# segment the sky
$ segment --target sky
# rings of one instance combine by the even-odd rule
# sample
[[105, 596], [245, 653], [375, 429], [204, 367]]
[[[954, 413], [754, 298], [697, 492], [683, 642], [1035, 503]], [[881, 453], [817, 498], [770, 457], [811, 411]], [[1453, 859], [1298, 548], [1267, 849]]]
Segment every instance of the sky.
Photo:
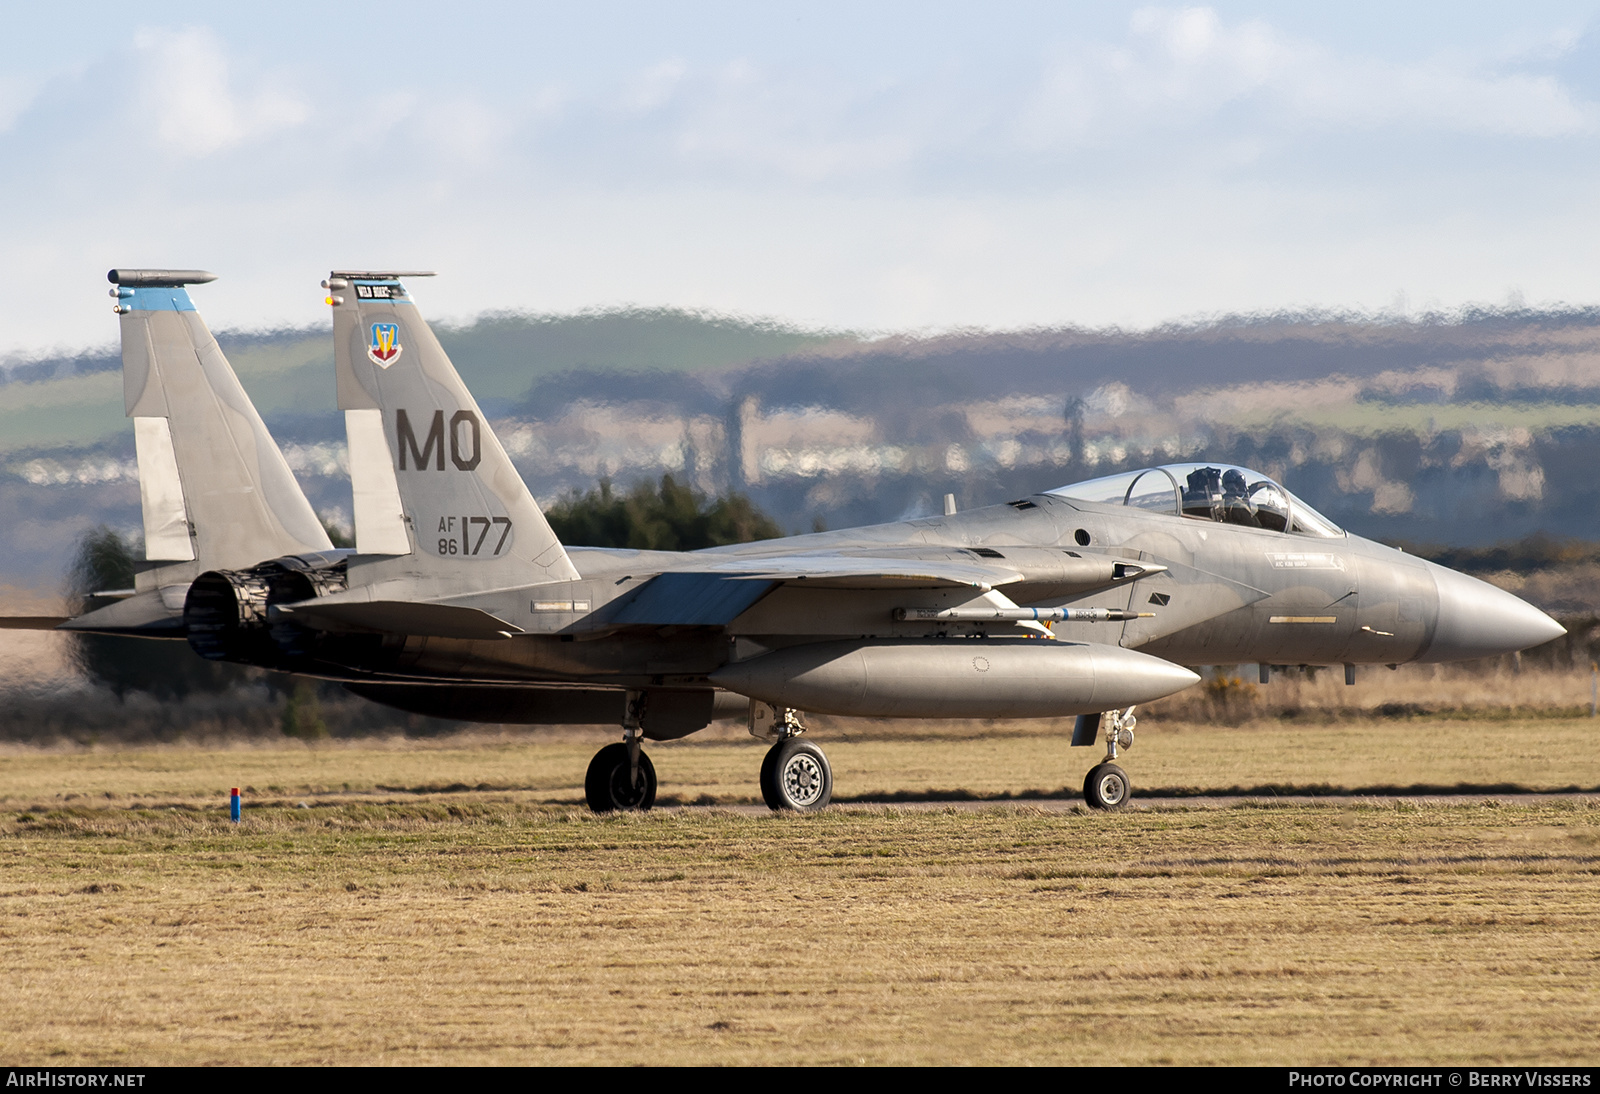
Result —
[[439, 278], [412, 286], [426, 317], [459, 321], [493, 309], [556, 313], [622, 306], [676, 306], [859, 331], [1150, 325], [1235, 313], [1319, 309], [1414, 315], [1466, 307], [1600, 304], [1600, 3], [1224, 3], [1197, 7], [1104, 3], [496, 3], [47, 5], [0, 2], [0, 359], [106, 345], [117, 337], [104, 274], [111, 265], [206, 268], [221, 278], [193, 293], [213, 327], [254, 329], [327, 322], [319, 282], [333, 267], [436, 269]]

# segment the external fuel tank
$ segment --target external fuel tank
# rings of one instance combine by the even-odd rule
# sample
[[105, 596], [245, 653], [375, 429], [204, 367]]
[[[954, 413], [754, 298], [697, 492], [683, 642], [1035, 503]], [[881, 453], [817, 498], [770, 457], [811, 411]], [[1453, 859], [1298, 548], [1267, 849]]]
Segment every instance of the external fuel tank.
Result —
[[709, 675], [715, 685], [772, 704], [818, 713], [872, 717], [986, 718], [1005, 717], [1045, 717], [1091, 713], [1152, 701], [1197, 683], [1200, 677], [1187, 669], [1139, 652], [1106, 645], [1039, 639], [949, 639], [832, 641], [783, 648], [728, 665]]

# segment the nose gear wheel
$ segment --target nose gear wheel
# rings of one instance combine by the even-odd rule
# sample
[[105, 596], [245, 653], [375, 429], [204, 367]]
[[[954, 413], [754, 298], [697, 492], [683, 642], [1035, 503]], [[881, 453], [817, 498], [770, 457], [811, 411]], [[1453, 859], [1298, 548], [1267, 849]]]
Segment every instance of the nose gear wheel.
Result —
[[1131, 786], [1125, 773], [1118, 765], [1107, 762], [1098, 765], [1091, 769], [1086, 777], [1083, 790], [1084, 799], [1091, 808], [1110, 810], [1122, 808], [1130, 798]]
[[762, 766], [760, 781], [764, 802], [775, 811], [813, 812], [825, 808], [831, 800], [832, 780], [831, 766], [822, 750], [813, 743], [796, 738], [778, 741], [767, 753]]

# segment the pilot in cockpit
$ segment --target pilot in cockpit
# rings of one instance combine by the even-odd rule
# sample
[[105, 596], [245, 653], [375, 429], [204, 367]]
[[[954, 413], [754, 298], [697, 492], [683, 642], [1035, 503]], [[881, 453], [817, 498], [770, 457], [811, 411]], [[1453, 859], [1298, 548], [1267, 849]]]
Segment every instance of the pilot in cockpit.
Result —
[[1248, 484], [1241, 470], [1234, 468], [1223, 473], [1221, 478], [1222, 494], [1221, 502], [1222, 512], [1221, 518], [1223, 522], [1255, 527], [1259, 525], [1256, 515], [1256, 507], [1250, 500]]
[[1066, 487], [1051, 492], [1092, 502], [1132, 506], [1156, 512], [1175, 513], [1191, 518], [1256, 528], [1267, 531], [1330, 538], [1344, 537], [1345, 532], [1286, 491], [1272, 479], [1248, 469], [1229, 465], [1177, 464], [1122, 473]]
[[1182, 510], [1185, 515], [1196, 516], [1213, 519], [1213, 499], [1220, 494], [1220, 469], [1215, 467], [1199, 467], [1188, 474], [1182, 500]]

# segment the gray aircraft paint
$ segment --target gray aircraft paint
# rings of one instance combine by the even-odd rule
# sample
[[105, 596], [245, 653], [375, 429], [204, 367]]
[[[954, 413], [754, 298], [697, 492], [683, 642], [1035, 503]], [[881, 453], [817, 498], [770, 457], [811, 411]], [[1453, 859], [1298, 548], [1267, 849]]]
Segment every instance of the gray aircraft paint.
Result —
[[169, 630], [178, 624], [187, 586], [202, 571], [246, 567], [273, 556], [332, 550], [332, 545], [279, 450], [189, 296], [185, 285], [210, 282], [215, 275], [193, 270], [116, 269], [109, 274], [120, 322], [126, 415], [134, 420], [147, 560], [158, 564], [136, 574], [136, 595], [67, 624], [68, 629], [123, 631]]
[[[279, 450], [182, 284], [162, 284], [164, 271], [112, 271], [135, 282], [136, 287], [118, 286], [126, 414], [137, 422], [165, 421], [166, 436], [158, 441], [181, 479], [181, 496], [192, 531], [195, 570], [245, 566], [276, 555], [331, 549], [331, 543]], [[195, 276], [199, 271], [174, 271], [166, 280]], [[169, 494], [173, 484], [162, 481], [156, 490]]]
[[[982, 509], [866, 528], [686, 553], [562, 548], [478, 408], [394, 273], [332, 275], [338, 395], [349, 438], [359, 552], [334, 551], [182, 285], [210, 279], [200, 271], [112, 271], [123, 321], [126, 409], [134, 421], [150, 567], [132, 596], [64, 626], [186, 639], [201, 655], [338, 680], [374, 701], [442, 717], [552, 725], [621, 718], [628, 744], [600, 750], [585, 780], [593, 809], [648, 807], [655, 788], [637, 744], [693, 734], [742, 696], [752, 733], [777, 739], [760, 782], [772, 808], [820, 808], [819, 801], [785, 798], [788, 776], [810, 764], [797, 786], [827, 787], [825, 756], [793, 747], [794, 710], [874, 717], [1078, 717], [1071, 743], [1090, 745], [1108, 710], [1107, 760], [1131, 742], [1131, 707], [1189, 687], [1199, 676], [1184, 666], [1244, 662], [1350, 665], [1467, 659], [1528, 647], [1561, 634], [1558, 624], [1511, 594], [1337, 530], [1278, 485], [1247, 469], [1196, 464], [1109, 477]], [[1084, 785], [1091, 806], [1126, 801], [1126, 773], [1097, 765]], [[617, 798], [629, 775], [646, 796]], [[55, 622], [31, 617], [6, 624], [37, 627]]]
[[[1194, 677], [1178, 666], [1257, 660], [1284, 663], [1388, 662], [1472, 656], [1546, 639], [1560, 628], [1513, 596], [1334, 529], [1318, 535], [1235, 525], [1074, 497], [1070, 488], [958, 514], [688, 553], [561, 548], [473, 400], [395, 275], [345, 273], [331, 277], [340, 403], [351, 437], [360, 543], [369, 549], [349, 562], [349, 591], [330, 581], [317, 587], [331, 595], [258, 605], [293, 657], [277, 667], [378, 684], [456, 688], [641, 689], [678, 712], [662, 734], [682, 732], [715, 684], [821, 711], [912, 716], [989, 711], [1039, 715], [1124, 705], [1178, 690]], [[914, 618], [952, 609], [1010, 609], [1018, 605], [1150, 612], [1125, 622], [1059, 622], [1054, 642], [1038, 623]], [[173, 426], [173, 459], [183, 477], [208, 464], [180, 442]], [[144, 399], [148, 371], [130, 361], [130, 389]], [[981, 678], [955, 671], [975, 656], [995, 670]], [[559, 720], [562, 702], [540, 701], [538, 721]], [[483, 693], [485, 708], [505, 713], [504, 691]], [[270, 547], [250, 552], [251, 563], [273, 557]], [[573, 697], [572, 715], [590, 709]]]
[[1025, 639], [951, 642], [925, 638], [912, 640], [820, 642], [777, 650], [726, 666], [709, 675], [712, 682], [769, 703], [845, 715], [873, 717], [1037, 718], [1084, 714], [1151, 701], [1187, 687], [1200, 679], [1195, 673], [1159, 659], [1101, 644]]
[[[339, 409], [345, 410], [359, 505], [357, 519], [358, 557], [350, 565], [350, 590], [336, 599], [351, 602], [424, 600], [463, 592], [571, 580], [579, 576], [468, 390], [395, 274], [337, 270], [328, 280], [334, 323], [336, 375]], [[376, 452], [375, 414], [386, 450]], [[402, 522], [408, 542], [402, 543], [394, 527]]]

